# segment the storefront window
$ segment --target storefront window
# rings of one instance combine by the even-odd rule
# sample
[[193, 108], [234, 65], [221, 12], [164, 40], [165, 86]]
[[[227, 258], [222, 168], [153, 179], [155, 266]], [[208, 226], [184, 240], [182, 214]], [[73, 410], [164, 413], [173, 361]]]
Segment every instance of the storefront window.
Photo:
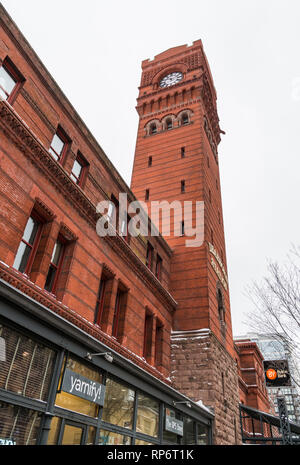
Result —
[[0, 445], [10, 444], [13, 445], [35, 445], [37, 442], [37, 437], [41, 418], [40, 413], [35, 411], [1, 402], [0, 405]]
[[195, 423], [191, 418], [187, 417], [186, 417], [184, 419], [184, 434], [183, 443], [187, 445], [191, 445], [195, 444]]
[[[180, 444], [181, 440], [182, 432], [183, 428], [182, 423], [182, 415], [177, 412], [167, 407], [165, 408], [164, 417], [163, 442], [175, 444]], [[178, 434], [174, 431], [177, 430]]]
[[[93, 417], [97, 417], [99, 412], [99, 404], [76, 395], [76, 389], [74, 388], [74, 395], [69, 393], [62, 390], [57, 394], [55, 404], [57, 406], [73, 411]], [[63, 366], [59, 384], [60, 387], [62, 387], [63, 377], [65, 370], [69, 370], [75, 374], [77, 374], [92, 382], [92, 380], [102, 385], [102, 373], [98, 370], [93, 369], [88, 365], [82, 363], [74, 359], [69, 357], [67, 361], [66, 366]]]
[[0, 360], [0, 388], [31, 398], [46, 401], [52, 376], [53, 366], [55, 358], [55, 352], [36, 341], [13, 330], [5, 326], [0, 325], [0, 336], [4, 342], [5, 349]]
[[51, 421], [51, 427], [48, 436], [47, 444], [50, 445], [54, 445], [58, 444], [58, 441], [61, 424], [61, 418], [55, 417], [53, 417]]
[[137, 424], [136, 431], [155, 437], [159, 436], [158, 435], [159, 415], [159, 403], [153, 399], [145, 395], [140, 393], [138, 396], [138, 401]]
[[154, 444], [143, 440], [137, 439], [135, 441], [135, 445], [152, 445]]
[[197, 423], [197, 444], [201, 445], [205, 445], [208, 444], [208, 430], [207, 426]]
[[99, 443], [101, 445], [130, 445], [131, 443], [131, 438], [128, 436], [105, 430], [101, 430], [100, 432]]
[[132, 429], [133, 425], [133, 416], [134, 406], [135, 392], [123, 385], [118, 383], [108, 377], [106, 381], [105, 400], [102, 415], [102, 420], [106, 422], [126, 428]]

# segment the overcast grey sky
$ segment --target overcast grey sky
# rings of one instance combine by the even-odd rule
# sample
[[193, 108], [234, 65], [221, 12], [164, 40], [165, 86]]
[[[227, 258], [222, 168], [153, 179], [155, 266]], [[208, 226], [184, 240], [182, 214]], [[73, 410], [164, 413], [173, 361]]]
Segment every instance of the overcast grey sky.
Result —
[[218, 97], [218, 109], [221, 127], [226, 133], [219, 146], [220, 170], [233, 326], [235, 335], [246, 332], [247, 328], [243, 325], [244, 313], [251, 311], [251, 304], [244, 295], [245, 286], [265, 274], [268, 258], [284, 261], [291, 243], [299, 244], [299, 183], [300, 161], [299, 139], [300, 127], [300, 2], [296, 0], [279, 1], [275, 0], [175, 0], [171, 2], [135, 0], [93, 0], [79, 1], [1, 0], [4, 6], [94, 135], [109, 158], [129, 185], [133, 160], [138, 119], [135, 108], [141, 69], [141, 61], [174, 46], [191, 43], [201, 37], [210, 64]]

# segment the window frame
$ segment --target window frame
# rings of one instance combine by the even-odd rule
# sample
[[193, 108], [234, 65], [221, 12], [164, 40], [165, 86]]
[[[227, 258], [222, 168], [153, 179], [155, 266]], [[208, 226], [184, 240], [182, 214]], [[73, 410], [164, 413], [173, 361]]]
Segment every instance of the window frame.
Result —
[[186, 191], [186, 187], [185, 180], [181, 180], [181, 193], [185, 193]]
[[186, 112], [182, 114], [181, 117], [181, 124], [182, 126], [187, 125], [188, 125], [190, 121], [188, 113], [187, 114]]
[[[55, 242], [52, 252], [53, 255], [53, 253], [55, 245], [59, 242], [62, 244], [62, 248], [57, 265], [53, 264], [51, 260], [52, 260], [52, 255], [51, 257], [45, 283], [44, 290], [54, 295], [56, 295], [57, 286], [58, 280], [60, 276], [66, 252], [67, 242], [65, 238], [60, 234], [59, 234]], [[50, 269], [51, 266], [55, 268], [56, 269], [54, 279], [50, 290], [45, 288], [47, 279]]]
[[146, 309], [145, 313], [144, 330], [143, 351], [143, 355], [144, 359], [148, 362], [150, 362], [151, 358], [153, 340], [152, 339], [153, 325], [154, 317], [152, 313], [147, 309]]
[[[25, 268], [23, 272], [14, 267], [15, 270], [29, 277], [32, 267], [36, 254], [41, 237], [44, 221], [42, 217], [36, 212], [33, 210], [29, 216], [26, 223], [21, 240], [20, 240], [18, 248], [15, 257], [15, 259], [22, 241], [26, 246], [27, 246], [31, 248], [31, 249]], [[24, 233], [30, 218], [33, 218], [38, 224], [38, 228], [32, 245], [27, 242], [28, 241], [23, 240]]]
[[[71, 142], [65, 131], [63, 130], [61, 126], [58, 126], [56, 131], [52, 138], [52, 140], [50, 144], [49, 151], [50, 154], [55, 161], [60, 164], [63, 164], [69, 146]], [[60, 156], [56, 151], [52, 146], [53, 141], [55, 136], [56, 136], [64, 143]], [[50, 150], [50, 149], [53, 151], [58, 158], [57, 161], [55, 158]]]
[[4, 60], [2, 62], [0, 68], [3, 67], [5, 70], [15, 82], [15, 84], [10, 94], [7, 94], [6, 90], [1, 86], [4, 92], [7, 96], [7, 97], [6, 101], [11, 105], [13, 105], [19, 91], [23, 84], [25, 80], [25, 79], [7, 55]]
[[[84, 186], [87, 174], [87, 172], [89, 164], [82, 154], [78, 151], [77, 155], [74, 161], [73, 166], [71, 170], [70, 176], [74, 183], [78, 185], [78, 186], [82, 188]], [[74, 165], [76, 161], [80, 164], [81, 168], [81, 169], [80, 173], [78, 178], [73, 172]], [[73, 177], [77, 179], [75, 181]]]
[[155, 275], [158, 280], [161, 280], [162, 267], [162, 263], [163, 261], [159, 254], [158, 255], [157, 253], [156, 258]]
[[121, 339], [121, 335], [119, 334], [120, 318], [121, 313], [122, 305], [124, 305], [124, 300], [126, 296], [127, 291], [122, 288], [118, 287], [116, 295], [116, 297], [113, 316], [112, 323], [112, 329], [111, 334], [115, 339], [119, 340]]
[[154, 360], [154, 364], [157, 368], [161, 366], [162, 366], [162, 357], [163, 339], [164, 324], [158, 319], [156, 320], [155, 337], [155, 341]]
[[94, 324], [98, 325], [101, 329], [103, 322], [102, 323], [103, 316], [104, 305], [105, 299], [105, 295], [107, 284], [108, 278], [107, 278], [102, 275], [100, 279], [99, 287], [97, 295], [97, 299], [96, 303], [95, 312]]
[[156, 134], [158, 133], [158, 129], [156, 123], [151, 123], [149, 130], [149, 134], [152, 135]]
[[154, 250], [154, 249], [151, 243], [148, 240], [147, 246], [146, 261], [146, 265], [149, 270], [152, 271], [153, 260]]

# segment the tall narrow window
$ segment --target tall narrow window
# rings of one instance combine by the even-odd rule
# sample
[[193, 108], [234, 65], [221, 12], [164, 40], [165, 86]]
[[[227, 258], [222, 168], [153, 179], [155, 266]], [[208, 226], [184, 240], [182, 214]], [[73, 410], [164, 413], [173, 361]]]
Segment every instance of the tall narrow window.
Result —
[[211, 242], [214, 246], [214, 236], [213, 229], [211, 229]]
[[56, 289], [59, 276], [61, 271], [65, 250], [65, 244], [62, 238], [59, 237], [56, 242], [53, 249], [50, 265], [49, 267], [45, 285], [45, 289], [49, 292], [55, 294]]
[[182, 120], [182, 125], [185, 125], [189, 123], [189, 118], [187, 113], [185, 113], [182, 115], [181, 122]]
[[184, 158], [185, 156], [185, 147], [181, 147], [181, 158]]
[[121, 223], [121, 235], [128, 244], [130, 242], [129, 225], [131, 218], [125, 211], [123, 214], [123, 215]]
[[50, 146], [49, 151], [53, 157], [56, 161], [62, 162], [64, 156], [66, 152], [68, 141], [67, 137], [61, 128], [58, 128], [57, 132], [54, 135]]
[[166, 129], [168, 130], [172, 129], [173, 126], [172, 121], [170, 118], [166, 120]]
[[153, 321], [153, 316], [150, 312], [146, 311], [145, 317], [144, 334], [144, 336], [143, 357], [148, 361], [150, 361], [151, 357], [152, 347], [152, 341]]
[[149, 156], [148, 159], [148, 167], [151, 167], [152, 165], [152, 156]]
[[152, 125], [151, 123], [150, 130], [150, 134], [152, 135], [157, 133], [157, 127], [155, 123], [153, 123]]
[[22, 273], [29, 274], [31, 269], [37, 247], [40, 239], [41, 233], [42, 225], [38, 218], [33, 214], [29, 218], [26, 225], [14, 262], [13, 267]]
[[116, 228], [119, 216], [119, 202], [115, 196], [111, 194], [111, 198], [108, 210], [107, 216], [109, 221], [115, 225]]
[[152, 246], [148, 241], [147, 250], [146, 261], [146, 265], [151, 271], [152, 269], [153, 257], [153, 253], [154, 251]]
[[224, 301], [222, 293], [220, 289], [218, 289], [217, 291], [217, 295], [218, 311], [221, 327], [222, 332], [224, 335], [226, 327], [225, 322], [225, 312]]
[[181, 224], [181, 229], [180, 227], [181, 231], [181, 235], [182, 237], [185, 233], [185, 230], [184, 221], [182, 221]]
[[102, 276], [100, 282], [95, 312], [95, 316], [94, 323], [100, 326], [102, 325], [103, 317], [104, 303], [107, 280], [104, 276]]
[[162, 263], [162, 259], [157, 253], [156, 264], [155, 274], [157, 278], [157, 279], [161, 280]]
[[122, 325], [124, 324], [125, 308], [126, 292], [125, 292], [119, 288], [117, 292], [115, 304], [115, 305], [112, 328], [112, 336], [118, 339], [120, 339], [122, 335]]
[[81, 155], [82, 154], [78, 154], [78, 155], [74, 162], [72, 170], [70, 176], [73, 181], [77, 184], [81, 186], [82, 186], [84, 179], [86, 170], [88, 165], [87, 163]]
[[184, 193], [185, 191], [185, 180], [182, 180], [181, 183], [181, 193]]
[[155, 365], [158, 367], [162, 365], [162, 360], [163, 340], [163, 326], [162, 324], [158, 319], [156, 325], [155, 345]]
[[150, 194], [149, 189], [146, 189], [145, 194], [145, 201], [148, 201], [149, 200], [149, 196]]
[[21, 83], [24, 79], [17, 70], [11, 61], [7, 57], [0, 68], [0, 93], [1, 97], [11, 103], [20, 87]]

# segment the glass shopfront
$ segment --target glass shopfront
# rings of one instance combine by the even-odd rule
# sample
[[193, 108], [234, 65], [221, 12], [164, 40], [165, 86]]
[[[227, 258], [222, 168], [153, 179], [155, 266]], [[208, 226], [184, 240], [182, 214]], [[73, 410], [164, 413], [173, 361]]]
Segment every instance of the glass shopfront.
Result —
[[120, 378], [114, 376], [87, 360], [51, 345], [38, 338], [0, 322], [0, 444], [32, 445], [37, 444], [60, 445], [78, 445], [87, 444], [112, 445], [186, 444], [209, 444], [209, 430], [207, 426], [171, 407], [173, 401], [170, 396], [170, 406], [159, 400], [159, 390], [156, 397], [121, 379], [121, 375], [126, 376], [126, 372], [120, 372]]
[[0, 364], [0, 388], [27, 397], [43, 401], [47, 401], [55, 356], [55, 352], [44, 345], [6, 326], [0, 324], [0, 336], [5, 343], [5, 349]]
[[103, 408], [102, 417], [102, 421], [125, 428], [132, 429], [133, 427], [133, 420], [135, 397], [135, 391], [129, 388], [124, 385], [119, 383], [108, 377], [107, 377], [106, 381], [105, 400]]
[[0, 402], [0, 445], [36, 445], [37, 441], [41, 418], [41, 414], [39, 412], [2, 402]]

